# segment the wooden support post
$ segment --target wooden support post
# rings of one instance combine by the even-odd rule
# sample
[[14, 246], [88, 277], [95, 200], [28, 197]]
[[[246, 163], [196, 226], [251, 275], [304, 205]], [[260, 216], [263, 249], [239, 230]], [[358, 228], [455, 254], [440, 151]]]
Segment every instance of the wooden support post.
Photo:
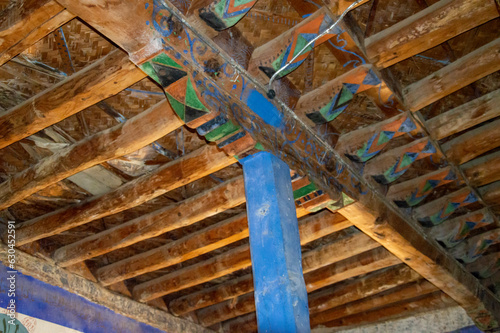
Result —
[[464, 32], [495, 18], [499, 16], [494, 0], [442, 0], [419, 12], [366, 39], [366, 51], [371, 61], [379, 67], [387, 67], [440, 44]]
[[500, 38], [497, 39], [483, 46], [441, 69], [426, 77], [406, 87], [404, 91], [406, 103], [411, 111], [417, 111], [426, 106], [478, 80], [483, 77], [500, 70]]
[[[63, 208], [22, 223], [16, 228], [16, 244], [21, 245], [57, 234], [61, 232], [92, 221], [136, 206], [174, 189], [215, 172], [236, 162], [234, 157], [227, 156], [224, 152], [220, 152], [215, 146], [207, 145], [202, 148], [190, 153], [132, 181], [127, 183], [112, 191], [98, 197], [92, 197], [75, 205]], [[179, 175], [188, 175], [188, 177], [179, 178]]]
[[2, 65], [51, 32], [75, 17], [73, 14], [65, 10], [63, 6], [52, 0], [26, 0], [20, 1], [12, 2], [7, 11], [2, 12], [2, 22], [0, 22], [0, 66]]
[[131, 153], [149, 144], [175, 130], [183, 124], [178, 118], [166, 100], [165, 100], [125, 122], [86, 138], [80, 142], [58, 151], [54, 154], [42, 160], [36, 164], [14, 175], [0, 184], [0, 211], [40, 190], [63, 179], [67, 178], [79, 172], [106, 161], [115, 158]]
[[17, 106], [0, 115], [0, 149], [37, 132], [66, 118], [94, 104], [119, 92], [147, 76], [141, 70], [128, 60], [128, 55], [120, 50], [115, 50], [86, 68], [60, 82], [54, 86], [29, 99]]
[[302, 272], [301, 251], [298, 223], [293, 202], [293, 194], [290, 177], [290, 170], [286, 164], [268, 152], [261, 152], [246, 158], [242, 161], [244, 175], [250, 238], [250, 245], [259, 331], [265, 332], [310, 332], [307, 293]]

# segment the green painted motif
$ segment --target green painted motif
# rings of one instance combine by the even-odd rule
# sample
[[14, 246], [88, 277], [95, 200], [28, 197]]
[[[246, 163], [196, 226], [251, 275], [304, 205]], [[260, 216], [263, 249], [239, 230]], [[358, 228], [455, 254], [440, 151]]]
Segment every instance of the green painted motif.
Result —
[[305, 196], [317, 190], [317, 187], [312, 183], [310, 183], [310, 184], [298, 189], [293, 192], [294, 200], [296, 200]]
[[182, 121], [185, 121], [185, 116], [184, 105], [173, 97], [170, 94], [166, 93], [167, 98], [171, 106], [177, 114]]
[[0, 314], [0, 332], [5, 333], [29, 333], [27, 329], [25, 327], [20, 321], [15, 318], [14, 321], [14, 325], [11, 324], [12, 320], [10, 317], [5, 314]]
[[230, 120], [224, 124], [216, 128], [210, 132], [205, 135], [205, 138], [209, 141], [213, 142], [221, 139], [224, 137], [229, 135], [239, 130], [240, 126], [236, 125]]

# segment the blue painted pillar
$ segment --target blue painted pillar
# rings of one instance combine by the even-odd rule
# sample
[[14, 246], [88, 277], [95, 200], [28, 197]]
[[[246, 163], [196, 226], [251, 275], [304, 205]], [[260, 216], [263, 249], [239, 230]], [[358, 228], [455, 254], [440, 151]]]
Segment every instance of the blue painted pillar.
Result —
[[307, 295], [302, 270], [300, 241], [289, 167], [278, 158], [267, 152], [260, 152], [242, 160], [244, 176], [247, 212], [250, 236], [250, 245], [257, 317], [259, 332], [288, 333], [301, 332], [310, 332], [310, 328]]

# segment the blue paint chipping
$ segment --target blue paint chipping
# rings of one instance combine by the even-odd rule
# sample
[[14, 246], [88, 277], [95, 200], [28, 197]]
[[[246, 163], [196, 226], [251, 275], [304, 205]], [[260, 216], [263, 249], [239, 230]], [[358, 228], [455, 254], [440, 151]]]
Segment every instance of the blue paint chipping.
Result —
[[256, 90], [252, 90], [245, 101], [248, 107], [261, 118], [265, 123], [279, 129], [283, 122], [283, 115], [266, 97]]
[[302, 272], [301, 257], [301, 248], [289, 167], [278, 158], [267, 152], [261, 152], [242, 159], [250, 238], [250, 246], [258, 327], [259, 332], [280, 332], [295, 333], [310, 332], [309, 314], [306, 289]]
[[[87, 333], [117, 332], [124, 333], [161, 333], [163, 331], [116, 313], [105, 307], [91, 302], [81, 297], [66, 291], [61, 288], [47, 284], [29, 276], [24, 275], [18, 272], [16, 275], [16, 299], [17, 312], [33, 317]], [[0, 306], [5, 308], [10, 300], [8, 296], [8, 283], [7, 276], [11, 276], [7, 272], [7, 267], [0, 265]]]

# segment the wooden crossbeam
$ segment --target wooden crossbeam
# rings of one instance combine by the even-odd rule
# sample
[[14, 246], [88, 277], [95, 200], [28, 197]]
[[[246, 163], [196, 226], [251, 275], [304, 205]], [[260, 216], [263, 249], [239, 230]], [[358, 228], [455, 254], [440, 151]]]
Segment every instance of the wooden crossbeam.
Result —
[[[227, 155], [211, 145], [207, 145], [178, 159], [168, 163], [153, 171], [125, 184], [114, 190], [98, 197], [92, 197], [75, 205], [64, 208], [22, 223], [16, 227], [16, 244], [21, 245], [43, 238], [48, 237], [103, 217], [134, 207], [165, 193], [222, 169], [236, 162], [235, 158]], [[179, 175], [187, 175], [180, 178]]]
[[500, 181], [497, 181], [482, 187], [480, 189], [479, 187], [480, 194], [486, 204], [493, 206], [497, 206], [499, 205], [500, 193]]
[[197, 16], [213, 29], [219, 31], [232, 27], [240, 20], [244, 17], [257, 1], [258, 0], [246, 0], [242, 1], [228, 0], [198, 0], [192, 2], [186, 14], [188, 17], [192, 15]]
[[467, 103], [432, 118], [426, 122], [426, 128], [429, 132], [432, 138], [436, 140], [440, 140], [447, 137], [470, 128], [481, 123], [494, 118], [500, 115], [500, 90], [496, 90]]
[[[133, 294], [135, 299], [141, 301], [145, 301], [166, 295], [176, 291], [209, 281], [244, 268], [251, 266], [249, 245], [244, 245], [237, 248], [200, 263], [182, 269], [158, 278], [145, 282], [134, 287]], [[322, 237], [326, 235], [324, 230], [318, 229], [312, 229], [310, 225], [317, 225], [314, 218], [307, 218], [299, 222], [299, 231], [302, 245], [306, 244], [314, 240]], [[337, 230], [347, 226], [343, 223], [338, 223]], [[312, 230], [312, 233], [305, 233]]]
[[[253, 291], [253, 281], [251, 275], [247, 275], [236, 280], [227, 282], [222, 285], [215, 286], [210, 288], [206, 288], [200, 291], [180, 298], [171, 302], [169, 306], [172, 312], [177, 315], [181, 315], [201, 308], [209, 306], [240, 295], [246, 293]], [[307, 218], [305, 219], [312, 222], [301, 221], [301, 234], [312, 234], [316, 230], [328, 230], [324, 232], [330, 234], [337, 232], [350, 226], [351, 224], [338, 214], [333, 214], [328, 211], [324, 211], [316, 215]]]
[[491, 20], [499, 16], [494, 0], [441, 0], [419, 12], [370, 37], [365, 40], [366, 52], [372, 63], [380, 67], [387, 67], [412, 56], [423, 52], [448, 40], [464, 32]]
[[[154, 211], [99, 233], [92, 235], [72, 244], [63, 247], [55, 251], [53, 256], [57, 263], [63, 267], [101, 255], [136, 243], [197, 222], [221, 212], [239, 205], [245, 202], [243, 183], [242, 177], [238, 177], [182, 201]], [[140, 265], [150, 265], [156, 267], [152, 261], [144, 259], [151, 256], [150, 251], [138, 256], [136, 262]], [[119, 272], [118, 267], [113, 270], [110, 266], [121, 266], [116, 263], [107, 267], [105, 275], [109, 280], [113, 280], [111, 272]], [[132, 264], [134, 256], [126, 259], [129, 274], [133, 274], [134, 270]], [[171, 252], [174, 244], [170, 243], [164, 248], [157, 248], [162, 253]], [[242, 225], [231, 225], [232, 227], [224, 226], [230, 230], [241, 229]], [[207, 241], [215, 242], [214, 237], [208, 237]], [[231, 235], [231, 232], [221, 233], [222, 234]], [[183, 250], [188, 250], [186, 245]], [[239, 219], [245, 221], [244, 217]]]
[[[16, 269], [22, 273], [33, 277], [41, 281], [63, 289], [80, 296], [90, 301], [103, 306], [119, 314], [168, 332], [210, 333], [211, 331], [184, 319], [177, 318], [163, 311], [155, 309], [150, 306], [134, 301], [129, 298], [108, 290], [96, 283], [74, 274], [47, 261], [29, 255], [18, 249], [16, 251]], [[9, 262], [8, 253], [9, 249], [7, 245], [0, 243], [0, 260], [7, 266]]]
[[430, 75], [410, 85], [404, 89], [405, 99], [406, 104], [411, 111], [416, 111], [474, 82], [483, 77], [500, 70], [500, 38], [498, 38], [437, 71]]
[[389, 306], [365, 312], [359, 313], [326, 323], [325, 326], [331, 327], [354, 326], [369, 323], [373, 323], [386, 321], [404, 314], [415, 314], [415, 309], [423, 309], [420, 311], [430, 311], [450, 307], [456, 305], [454, 301], [440, 291], [438, 291], [419, 298], [412, 299], [407, 301], [399, 302]]
[[388, 306], [388, 305], [415, 298], [432, 293], [439, 290], [439, 289], [429, 282], [425, 280], [422, 280], [397, 288], [389, 290], [384, 294], [381, 295], [377, 294], [362, 299], [358, 301], [317, 313], [311, 316], [311, 327], [314, 327], [320, 324], [325, 324], [332, 321], [352, 315], [378, 308]]
[[3, 130], [0, 134], [0, 149], [5, 147], [21, 139], [33, 134], [70, 116], [104, 99], [116, 94], [147, 76], [132, 63], [128, 59], [127, 54], [120, 50], [116, 50], [84, 69], [31, 98], [19, 105], [0, 115], [0, 126]]
[[[304, 273], [309, 276], [307, 273], [311, 274], [316, 270], [334, 263], [343, 260], [372, 249], [379, 245], [375, 242], [370, 240], [366, 235], [360, 233], [355, 235], [304, 253], [302, 262]], [[207, 327], [219, 322], [225, 321], [247, 313], [255, 311], [255, 301], [253, 293], [248, 293], [205, 308], [197, 311], [197, 316], [201, 324]], [[219, 292], [224, 294], [224, 290], [237, 290], [238, 294], [243, 292], [229, 282], [229, 286], [223, 285]], [[324, 280], [325, 286], [328, 285], [329, 280]], [[309, 285], [308, 279], [305, 284]], [[251, 284], [246, 283], [247, 286]], [[308, 292], [312, 291], [307, 289]]]
[[[271, 151], [299, 172], [305, 174], [335, 200], [340, 200], [340, 190], [359, 202], [361, 209], [371, 216], [358, 224], [367, 233], [378, 239], [370, 230], [374, 228], [382, 228], [377, 221], [381, 220], [387, 237], [398, 239], [397, 247], [382, 239], [378, 240], [404, 261], [408, 258], [402, 248], [406, 246], [412, 250], [413, 260], [419, 264], [413, 265], [421, 274], [434, 280], [443, 279], [441, 283], [435, 282], [464, 307], [483, 329], [497, 326], [500, 312], [492, 294], [486, 291], [473, 276], [463, 271], [458, 263], [442, 250], [436, 242], [426, 237], [417, 222], [400, 211], [386, 199], [380, 189], [372, 186], [338, 153], [329, 145], [317, 137], [313, 130], [298, 120], [279, 98], [272, 100], [266, 98], [267, 91], [256, 78], [246, 72], [231, 58], [201, 32], [194, 29], [168, 0], [153, 2], [157, 6], [154, 12], [145, 1], [131, 3], [103, 0], [103, 6], [92, 6], [68, 0], [60, 0], [66, 7], [128, 52], [134, 62], [140, 65], [161, 52], [178, 61], [180, 66], [196, 75], [196, 87], [206, 103], [223, 112], [237, 123], [267, 150]], [[217, 75], [210, 75], [204, 65], [208, 60], [226, 68]], [[172, 21], [166, 26], [157, 24], [165, 17]], [[450, 284], [459, 286], [452, 290], [448, 290]], [[435, 267], [434, 272], [429, 271], [430, 266]], [[484, 63], [473, 59], [474, 64]], [[460, 69], [468, 67], [461, 64]]]
[[4, 209], [40, 190], [48, 186], [77, 173], [104, 162], [133, 152], [149, 144], [175, 130], [183, 124], [179, 119], [166, 100], [165, 100], [125, 122], [91, 136], [66, 148], [61, 149], [54, 154], [42, 160], [36, 164], [14, 175], [0, 184], [0, 210]]
[[500, 125], [500, 120], [495, 120], [495, 121], [466, 132], [466, 133], [459, 136], [448, 141], [441, 146], [445, 154], [450, 161], [458, 165], [465, 163], [487, 152], [500, 146], [500, 131], [498, 130]]
[[0, 66], [2, 65], [48, 34], [69, 21], [76, 16], [64, 9], [64, 7], [52, 0], [25, 0], [20, 2], [13, 2], [7, 11], [2, 13], [3, 17], [0, 21]]
[[500, 180], [500, 151], [498, 152], [492, 153], [473, 160], [464, 164], [460, 167], [470, 182], [471, 186], [480, 186], [484, 185]]

